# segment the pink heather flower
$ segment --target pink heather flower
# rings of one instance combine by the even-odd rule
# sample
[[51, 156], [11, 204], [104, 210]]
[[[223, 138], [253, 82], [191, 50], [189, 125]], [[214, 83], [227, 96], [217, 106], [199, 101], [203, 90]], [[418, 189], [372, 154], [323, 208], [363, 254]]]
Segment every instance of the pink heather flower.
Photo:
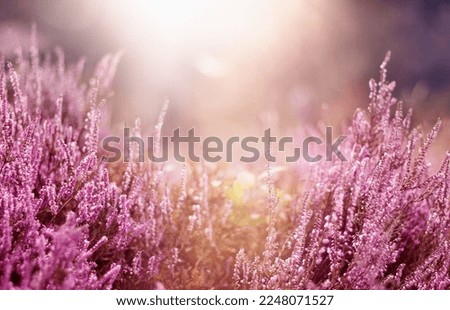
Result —
[[[293, 245], [277, 253], [274, 246], [279, 238], [273, 224], [269, 224], [268, 237], [263, 255], [264, 260], [254, 265], [242, 249], [238, 254], [233, 277], [236, 288], [283, 289], [448, 289], [450, 284], [449, 243], [450, 216], [449, 191], [450, 184], [449, 171], [450, 152], [448, 152], [440, 169], [436, 174], [430, 175], [426, 155], [439, 130], [440, 120], [425, 138], [415, 155], [420, 138], [419, 129], [409, 129], [411, 111], [404, 117], [401, 103], [391, 96], [396, 83], [387, 81], [386, 66], [390, 57], [388, 53], [380, 68], [380, 82], [370, 81], [370, 103], [367, 111], [357, 110], [347, 134], [348, 143], [343, 151], [349, 160], [345, 162], [337, 161], [316, 166], [303, 193], [299, 194], [302, 200], [293, 232], [286, 242]], [[390, 117], [392, 108], [395, 113]]]
[[[159, 206], [161, 202], [156, 196], [129, 197], [122, 189], [110, 181], [109, 172], [98, 160], [99, 123], [102, 105], [97, 99], [108, 94], [119, 56], [106, 56], [95, 70], [94, 83], [87, 85], [80, 79], [83, 65], [83, 60], [74, 65], [65, 65], [63, 52], [59, 49], [53, 54], [47, 54], [42, 62], [34, 40], [28, 56], [20, 54], [14, 62], [1, 59], [0, 78], [0, 224], [0, 289], [96, 289], [125, 288], [137, 285], [153, 288], [163, 252], [159, 247], [162, 237], [157, 240], [146, 240], [152, 235], [149, 231], [163, 232], [164, 219], [160, 213], [136, 215], [151, 204]], [[151, 184], [144, 171], [133, 171], [130, 175], [130, 192]], [[125, 273], [137, 254], [143, 252], [140, 264], [136, 264], [133, 274]], [[142, 210], [134, 210], [137, 205], [142, 206]], [[135, 279], [142, 276], [139, 284]], [[151, 276], [146, 278], [149, 269]]]

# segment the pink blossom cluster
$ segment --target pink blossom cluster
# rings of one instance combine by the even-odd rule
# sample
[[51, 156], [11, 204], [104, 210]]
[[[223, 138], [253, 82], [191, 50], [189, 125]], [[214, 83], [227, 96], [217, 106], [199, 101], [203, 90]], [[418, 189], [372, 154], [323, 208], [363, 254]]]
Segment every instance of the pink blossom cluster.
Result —
[[450, 289], [450, 205], [449, 201], [450, 173], [450, 151], [446, 155], [438, 172], [432, 175], [425, 157], [440, 127], [440, 120], [425, 138], [417, 128], [410, 130], [411, 110], [404, 116], [401, 103], [391, 95], [396, 83], [387, 81], [385, 68], [390, 56], [389, 52], [381, 66], [380, 82], [370, 81], [370, 103], [367, 111], [356, 110], [351, 127], [347, 129], [348, 143], [343, 151], [349, 160], [322, 163], [314, 167], [305, 190], [293, 207], [291, 217], [295, 223], [289, 236], [282, 239], [277, 230], [276, 221], [279, 213], [277, 198], [270, 204], [271, 216], [264, 252], [251, 260], [242, 248], [237, 256], [234, 277], [237, 288], [262, 289]]
[[129, 166], [125, 173], [126, 182], [119, 186], [110, 179], [109, 170], [99, 162], [97, 146], [100, 133], [100, 96], [107, 96], [119, 57], [108, 55], [100, 62], [88, 84], [82, 82], [84, 60], [72, 65], [66, 65], [63, 53], [58, 49], [41, 57], [34, 43], [26, 57], [20, 49], [13, 60], [0, 59], [0, 224], [0, 289], [109, 289], [113, 287], [145, 287], [157, 275], [161, 257], [158, 249], [167, 219], [169, 206], [150, 193], [141, 190], [154, 179], [146, 180], [141, 167]]

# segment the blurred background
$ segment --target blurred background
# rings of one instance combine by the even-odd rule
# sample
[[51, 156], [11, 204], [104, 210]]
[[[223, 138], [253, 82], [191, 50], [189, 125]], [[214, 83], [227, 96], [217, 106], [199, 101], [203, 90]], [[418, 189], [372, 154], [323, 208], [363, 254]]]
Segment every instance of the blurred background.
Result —
[[328, 124], [337, 124], [348, 121], [357, 106], [366, 106], [368, 102], [368, 81], [370, 77], [378, 78], [379, 66], [387, 50], [392, 50], [392, 61], [388, 67], [389, 79], [397, 81], [396, 96], [404, 100], [406, 106], [415, 108], [415, 121], [429, 126], [439, 117], [443, 118], [446, 129], [440, 136], [442, 149], [449, 149], [450, 83], [450, 1], [408, 0], [403, 1], [381, 0], [356, 1], [296, 0], [172, 0], [151, 1], [99, 0], [82, 1], [66, 0], [50, 1], [0, 0], [0, 51], [7, 54], [13, 52], [12, 46], [28, 47], [31, 25], [34, 21], [38, 26], [40, 48], [63, 47], [68, 61], [77, 60], [84, 55], [88, 58], [88, 71], [106, 53], [122, 51], [123, 55], [114, 86], [115, 96], [108, 102], [113, 108], [111, 124], [118, 127], [131, 123], [138, 115], [146, 127], [153, 125], [165, 99], [169, 99], [170, 105], [165, 127], [166, 131], [179, 127], [185, 130], [193, 126], [202, 134], [226, 136], [247, 134], [259, 127], [276, 126], [290, 128], [315, 124], [321, 119]]

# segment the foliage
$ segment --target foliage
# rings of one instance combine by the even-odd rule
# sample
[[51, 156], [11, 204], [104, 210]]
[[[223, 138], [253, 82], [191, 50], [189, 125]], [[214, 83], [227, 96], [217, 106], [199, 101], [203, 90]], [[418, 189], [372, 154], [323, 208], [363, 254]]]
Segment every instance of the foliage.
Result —
[[[84, 83], [83, 61], [67, 66], [60, 50], [41, 56], [34, 43], [26, 56], [19, 50], [14, 61], [1, 59], [0, 84], [0, 289], [151, 289], [160, 288], [183, 289], [379, 289], [450, 289], [449, 218], [450, 152], [445, 158], [438, 172], [432, 175], [425, 156], [438, 131], [440, 122], [423, 140], [419, 129], [410, 129], [411, 112], [404, 116], [401, 104], [391, 96], [395, 85], [386, 80], [386, 59], [382, 64], [380, 82], [370, 81], [370, 103], [367, 111], [356, 111], [343, 152], [349, 161], [322, 162], [312, 165], [307, 183], [297, 187], [295, 170], [289, 171], [276, 179], [268, 166], [266, 181], [261, 184], [241, 184], [238, 177], [230, 177], [231, 167], [200, 165], [183, 166], [179, 183], [171, 181], [164, 164], [139, 162], [135, 151], [130, 162], [106, 164], [100, 161], [99, 139], [109, 133], [100, 121], [105, 106], [100, 98], [108, 98], [119, 55], [108, 55], [100, 62], [88, 84]], [[152, 134], [158, 139], [166, 110], [165, 106]], [[142, 135], [138, 119], [133, 134]], [[269, 194], [263, 194], [258, 185], [266, 185]], [[277, 188], [288, 180], [295, 186]]]

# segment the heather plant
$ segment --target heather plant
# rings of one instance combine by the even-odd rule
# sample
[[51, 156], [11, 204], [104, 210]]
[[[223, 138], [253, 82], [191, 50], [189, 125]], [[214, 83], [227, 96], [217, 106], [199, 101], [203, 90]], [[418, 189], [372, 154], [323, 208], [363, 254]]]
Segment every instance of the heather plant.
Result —
[[419, 129], [410, 129], [411, 110], [404, 117], [401, 103], [391, 96], [396, 83], [387, 81], [386, 68], [390, 55], [389, 53], [381, 66], [380, 82], [370, 81], [370, 103], [367, 111], [357, 110], [354, 115], [352, 125], [348, 128], [346, 148], [341, 150], [349, 160], [319, 163], [313, 167], [307, 184], [292, 209], [294, 221], [289, 236], [281, 235], [277, 229], [277, 219], [280, 214], [278, 199], [274, 193], [269, 197], [270, 219], [264, 251], [261, 255], [250, 258], [243, 248], [237, 255], [234, 276], [236, 288], [259, 289], [448, 289], [450, 285], [449, 224], [449, 170], [450, 152], [447, 153], [438, 172], [431, 175], [425, 156], [438, 132], [440, 121], [436, 124], [428, 135], [423, 138]]
[[[2, 59], [0, 73], [1, 129], [0, 206], [0, 287], [4, 289], [100, 289], [138, 287], [147, 287], [157, 273], [161, 257], [157, 249], [164, 230], [162, 226], [166, 219], [162, 209], [164, 205], [151, 191], [138, 194], [142, 186], [150, 184], [152, 180], [144, 180], [143, 167], [129, 166], [124, 173], [124, 183], [119, 186], [110, 180], [109, 170], [98, 160], [98, 144], [102, 101], [97, 98], [109, 94], [109, 86], [120, 56], [107, 56], [100, 62], [88, 84], [82, 83], [83, 61], [66, 67], [63, 54], [60, 50], [40, 56], [34, 42], [28, 55], [24, 57], [20, 49], [13, 61]], [[148, 205], [157, 205], [158, 209], [151, 209]]]
[[[83, 61], [68, 65], [60, 48], [48, 53], [39, 52], [34, 38], [29, 53], [18, 51], [13, 59], [1, 57], [0, 80], [0, 289], [285, 289], [448, 289], [450, 285], [449, 227], [449, 152], [436, 174], [431, 174], [426, 156], [439, 128], [440, 122], [423, 138], [420, 128], [410, 129], [411, 111], [404, 116], [402, 106], [392, 95], [395, 83], [386, 81], [387, 56], [381, 67], [381, 77], [378, 83], [371, 81], [369, 109], [355, 111], [352, 125], [346, 131], [347, 138], [341, 151], [346, 159], [320, 162], [301, 169], [308, 181], [300, 183], [297, 168], [293, 167], [278, 173], [273, 166], [242, 169], [237, 163], [216, 163], [185, 164], [175, 179], [165, 164], [140, 161], [137, 149], [131, 149], [129, 162], [104, 163], [100, 159], [105, 152], [97, 145], [110, 131], [104, 121], [113, 78], [120, 55], [109, 55], [102, 59], [88, 80]], [[154, 151], [158, 155], [161, 145], [161, 129], [167, 109], [165, 104], [151, 134], [154, 138]], [[137, 119], [131, 135], [139, 137], [146, 133]], [[254, 176], [265, 171], [267, 175], [264, 180]]]

